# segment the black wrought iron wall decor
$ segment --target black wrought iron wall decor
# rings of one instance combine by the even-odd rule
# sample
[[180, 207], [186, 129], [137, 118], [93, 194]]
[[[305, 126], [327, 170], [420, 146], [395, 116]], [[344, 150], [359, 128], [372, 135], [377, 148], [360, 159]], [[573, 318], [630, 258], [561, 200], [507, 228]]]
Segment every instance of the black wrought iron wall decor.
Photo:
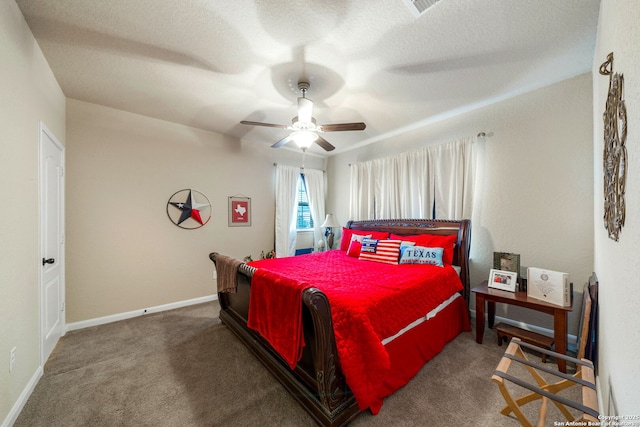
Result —
[[604, 224], [610, 238], [615, 241], [619, 241], [619, 235], [625, 222], [625, 195], [627, 160], [626, 142], [627, 132], [627, 119], [625, 102], [623, 98], [623, 74], [613, 73], [613, 53], [609, 53], [606, 61], [599, 68], [600, 75], [609, 75], [609, 86], [605, 109], [603, 116], [604, 124], [604, 140], [603, 161], [604, 183]]

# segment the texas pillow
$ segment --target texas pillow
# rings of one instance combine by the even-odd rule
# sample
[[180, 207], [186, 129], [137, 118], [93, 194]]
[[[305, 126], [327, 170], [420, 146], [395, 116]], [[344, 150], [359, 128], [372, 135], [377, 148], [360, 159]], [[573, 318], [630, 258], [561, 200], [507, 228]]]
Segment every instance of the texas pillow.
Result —
[[399, 263], [402, 264], [428, 264], [442, 267], [443, 263], [442, 258], [444, 250], [440, 247], [434, 248], [419, 246], [408, 246], [403, 248]]
[[412, 241], [418, 246], [429, 247], [433, 248], [436, 247], [440, 247], [444, 249], [443, 254], [443, 263], [449, 265], [453, 263], [455, 243], [457, 239], [457, 235], [437, 235], [431, 234], [409, 235], [405, 236], [392, 234], [389, 238], [394, 239], [398, 239], [404, 241]]

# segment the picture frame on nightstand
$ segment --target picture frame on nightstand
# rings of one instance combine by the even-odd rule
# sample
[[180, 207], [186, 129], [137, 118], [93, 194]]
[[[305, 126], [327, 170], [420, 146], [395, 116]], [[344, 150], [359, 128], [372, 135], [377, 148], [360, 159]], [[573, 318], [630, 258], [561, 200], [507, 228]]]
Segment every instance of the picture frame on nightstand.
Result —
[[494, 252], [494, 257], [493, 268], [497, 270], [507, 271], [514, 272], [519, 276], [520, 272], [520, 254], [501, 252]]
[[498, 289], [511, 292], [516, 292], [518, 285], [518, 273], [504, 270], [492, 269], [491, 268], [488, 283], [488, 288]]

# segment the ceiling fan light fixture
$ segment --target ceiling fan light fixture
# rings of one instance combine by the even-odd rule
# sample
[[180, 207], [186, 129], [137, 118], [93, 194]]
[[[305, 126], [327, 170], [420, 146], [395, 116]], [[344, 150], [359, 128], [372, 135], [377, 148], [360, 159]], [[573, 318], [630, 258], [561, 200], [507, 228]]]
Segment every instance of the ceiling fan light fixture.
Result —
[[293, 133], [292, 132], [291, 137], [300, 149], [304, 150], [308, 149], [317, 139], [318, 135], [313, 132], [307, 131], [297, 131]]
[[315, 119], [312, 117], [307, 120], [300, 119], [298, 115], [292, 119], [292, 128], [296, 130], [313, 132], [318, 129]]
[[305, 152], [314, 143], [326, 151], [331, 151], [336, 148], [316, 132], [358, 131], [364, 130], [366, 127], [365, 123], [360, 122], [354, 123], [344, 123], [317, 125], [316, 120], [313, 116], [313, 101], [306, 98], [306, 94], [309, 88], [309, 82], [301, 80], [298, 84], [298, 88], [302, 94], [298, 99], [298, 115], [293, 117], [291, 125], [284, 125], [251, 121], [240, 121], [241, 124], [256, 126], [260, 126], [285, 129], [293, 132], [270, 146], [273, 148], [278, 148], [293, 141]]

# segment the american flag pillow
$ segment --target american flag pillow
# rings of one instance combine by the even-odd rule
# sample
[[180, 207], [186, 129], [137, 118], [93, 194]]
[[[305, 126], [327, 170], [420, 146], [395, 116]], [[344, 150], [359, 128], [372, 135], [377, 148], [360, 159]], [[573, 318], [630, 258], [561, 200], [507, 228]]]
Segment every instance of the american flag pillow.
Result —
[[398, 264], [400, 249], [401, 240], [381, 240], [369, 238], [364, 238], [362, 242], [362, 247], [360, 253], [359, 259], [363, 260], [372, 261], [390, 264]]

